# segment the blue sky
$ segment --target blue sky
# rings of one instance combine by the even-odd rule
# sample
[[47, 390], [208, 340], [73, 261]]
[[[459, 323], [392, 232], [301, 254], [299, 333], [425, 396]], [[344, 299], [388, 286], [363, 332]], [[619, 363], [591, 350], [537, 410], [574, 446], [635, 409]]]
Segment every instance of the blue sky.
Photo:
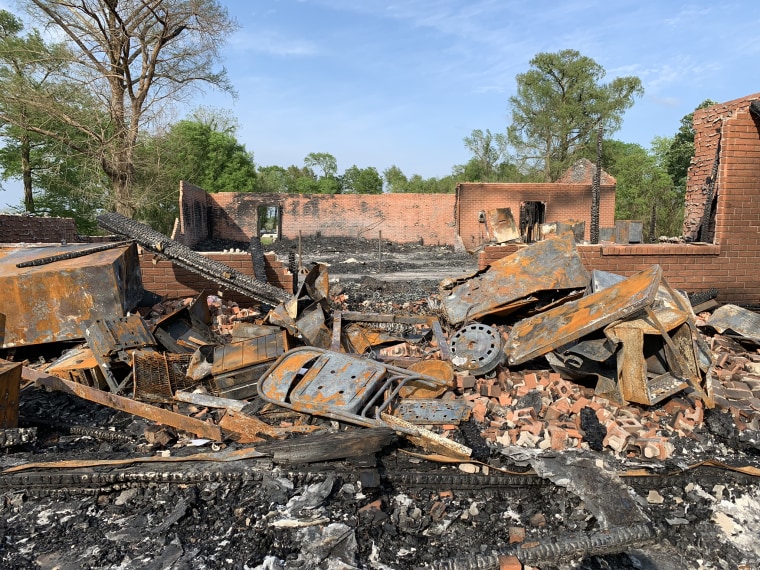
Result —
[[[608, 71], [605, 79], [634, 74], [642, 80], [645, 93], [627, 113], [616, 139], [648, 146], [654, 136], [673, 136], [682, 117], [707, 98], [723, 102], [760, 91], [760, 4], [754, 0], [728, 0], [723, 2], [640, 0], [221, 0], [241, 26], [223, 49], [224, 62], [238, 98], [210, 91], [190, 104], [229, 109], [239, 122], [238, 139], [253, 153], [257, 165], [301, 165], [309, 152], [328, 152], [337, 158], [339, 172], [351, 166], [376, 167], [380, 172], [395, 164], [406, 174], [441, 177], [470, 158], [461, 140], [475, 129], [503, 132], [509, 123], [508, 99], [516, 89], [515, 76], [527, 70], [534, 54], [572, 48], [594, 59]], [[0, 207], [20, 201], [20, 190], [0, 192]]]

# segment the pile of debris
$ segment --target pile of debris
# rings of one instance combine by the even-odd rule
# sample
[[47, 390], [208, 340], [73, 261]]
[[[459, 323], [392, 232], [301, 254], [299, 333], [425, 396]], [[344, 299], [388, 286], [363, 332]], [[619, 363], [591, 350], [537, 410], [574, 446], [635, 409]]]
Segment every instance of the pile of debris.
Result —
[[[130, 240], [93, 247], [71, 247], [44, 257], [36, 247], [8, 248], [0, 258], [7, 294], [0, 302], [2, 345], [7, 360], [0, 360], [0, 395], [4, 394], [0, 444], [9, 449], [0, 481], [7, 489], [37, 481], [34, 474], [59, 470], [101, 489], [129, 477], [99, 470], [121, 465], [168, 463], [170, 468], [140, 475], [140, 481], [193, 483], [186, 461], [239, 464], [252, 473], [282, 465], [290, 469], [347, 461], [360, 467], [355, 483], [345, 482], [337, 494], [334, 474], [290, 491], [281, 528], [321, 528], [310, 540], [322, 552], [312, 560], [296, 547], [298, 567], [343, 566], [465, 568], [552, 568], [598, 556], [613, 560], [625, 553], [632, 569], [635, 548], [661, 543], [667, 531], [648, 509], [665, 501], [654, 488], [637, 501], [625, 482], [705, 467], [752, 478], [760, 475], [755, 455], [733, 456], [734, 449], [757, 450], [760, 425], [760, 353], [760, 318], [747, 309], [710, 301], [694, 308], [685, 294], [670, 287], [656, 265], [627, 278], [583, 268], [572, 232], [525, 247], [484, 270], [440, 282], [437, 294], [393, 306], [390, 313], [351, 311], [348, 295], [331, 290], [327, 266], [315, 264], [292, 295], [212, 262], [132, 220], [107, 213], [99, 223]], [[542, 480], [567, 490], [576, 500], [563, 521], [565, 536], [547, 536], [543, 513], [530, 513], [530, 529], [511, 523], [507, 535], [457, 557], [452, 545], [435, 555], [412, 549], [413, 554], [376, 550], [377, 530], [388, 530], [388, 514], [405, 535], [445, 537], [448, 526], [479, 518], [475, 502], [462, 511], [459, 499], [442, 480], [423, 513], [410, 498], [372, 499], [371, 490], [382, 488], [376, 459], [392, 453], [401, 473], [425, 463], [431, 472], [468, 474], [470, 487], [485, 489], [513, 477], [529, 487]], [[145, 425], [140, 444], [115, 458], [39, 461], [29, 459], [41, 418], [22, 417], [45, 397], [45, 389], [67, 394], [152, 422]], [[140, 284], [136, 244], [256, 301], [248, 308], [205, 293], [193, 299], [155, 300]], [[245, 555], [246, 567], [287, 567], [275, 536]], [[330, 495], [348, 500], [358, 519], [338, 524], [318, 512]], [[738, 542], [729, 546], [735, 560], [752, 568], [760, 559], [754, 545]], [[169, 517], [163, 532], [187, 514], [187, 505]], [[668, 519], [669, 528], [688, 523], [686, 511]], [[20, 548], [5, 546], [17, 564], [26, 559]], [[3, 508], [18, 513], [24, 508], [10, 497]], [[714, 439], [732, 443], [719, 458]], [[181, 548], [168, 564], [188, 563]], [[519, 520], [519, 514], [500, 513], [495, 518]], [[109, 431], [93, 428], [92, 437], [103, 438]], [[393, 484], [394, 470], [387, 466], [386, 476]]]

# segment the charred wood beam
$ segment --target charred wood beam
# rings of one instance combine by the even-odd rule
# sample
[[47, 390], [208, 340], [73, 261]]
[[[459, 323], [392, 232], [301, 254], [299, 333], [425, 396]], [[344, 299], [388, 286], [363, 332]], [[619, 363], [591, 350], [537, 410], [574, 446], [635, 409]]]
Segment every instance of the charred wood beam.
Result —
[[383, 447], [395, 442], [396, 436], [393, 430], [389, 428], [380, 427], [353, 430], [339, 433], [317, 434], [303, 436], [296, 439], [276, 442], [270, 442], [257, 446], [257, 450], [268, 455], [272, 455], [275, 462], [296, 463], [312, 463], [372, 455], [381, 451]]
[[262, 303], [274, 305], [278, 305], [291, 299], [292, 295], [284, 290], [256, 280], [225, 265], [204, 256], [141, 223], [116, 213], [105, 213], [97, 217], [98, 224], [105, 229], [131, 238], [146, 249], [165, 256], [181, 267], [204, 277], [221, 286], [252, 298]]
[[26, 380], [35, 381], [37, 385], [47, 387], [51, 389], [75, 395], [81, 398], [144, 418], [191, 433], [197, 436], [217, 441], [222, 441], [222, 433], [219, 427], [197, 419], [120, 396], [46, 374], [23, 366], [22, 377]]

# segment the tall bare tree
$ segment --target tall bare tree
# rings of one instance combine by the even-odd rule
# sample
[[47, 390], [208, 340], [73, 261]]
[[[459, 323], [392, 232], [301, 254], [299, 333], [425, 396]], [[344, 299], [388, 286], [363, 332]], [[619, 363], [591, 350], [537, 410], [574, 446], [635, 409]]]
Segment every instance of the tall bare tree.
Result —
[[[55, 90], [39, 93], [32, 103], [50, 116], [74, 129], [86, 138], [71, 139], [62, 131], [49, 129], [43, 122], [32, 129], [38, 133], [71, 145], [98, 160], [111, 185], [111, 194], [105, 202], [122, 215], [133, 216], [148, 197], [136, 193], [136, 149], [142, 133], [158, 123], [170, 105], [188, 98], [205, 84], [233, 93], [224, 68], [216, 68], [220, 48], [237, 26], [217, 0], [23, 0], [30, 14], [66, 41], [72, 54], [68, 79], [87, 86], [101, 108], [95, 113], [68, 100]], [[14, 117], [0, 117], [11, 123]]]

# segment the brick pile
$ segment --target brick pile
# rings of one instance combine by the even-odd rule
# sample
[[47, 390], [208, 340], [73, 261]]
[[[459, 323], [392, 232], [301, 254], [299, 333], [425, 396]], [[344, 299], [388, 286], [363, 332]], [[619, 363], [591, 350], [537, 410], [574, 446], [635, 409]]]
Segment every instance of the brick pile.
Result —
[[595, 395], [593, 389], [562, 379], [559, 374], [547, 371], [513, 372], [501, 369], [495, 378], [489, 379], [458, 375], [458, 386], [471, 406], [473, 418], [484, 427], [481, 436], [494, 444], [557, 450], [590, 447], [580, 421], [583, 408], [591, 409], [605, 431], [603, 447], [623, 456], [663, 460], [671, 456], [675, 449], [670, 439], [675, 436], [688, 436], [703, 424], [704, 408], [701, 401], [688, 395], [672, 398], [664, 405], [647, 408], [630, 404], [621, 405]]
[[731, 414], [737, 427], [741, 431], [747, 429], [756, 430], [760, 429], [760, 354], [749, 352], [732, 340], [719, 335], [709, 338], [709, 343], [716, 356], [714, 363], [713, 390], [716, 408]]

